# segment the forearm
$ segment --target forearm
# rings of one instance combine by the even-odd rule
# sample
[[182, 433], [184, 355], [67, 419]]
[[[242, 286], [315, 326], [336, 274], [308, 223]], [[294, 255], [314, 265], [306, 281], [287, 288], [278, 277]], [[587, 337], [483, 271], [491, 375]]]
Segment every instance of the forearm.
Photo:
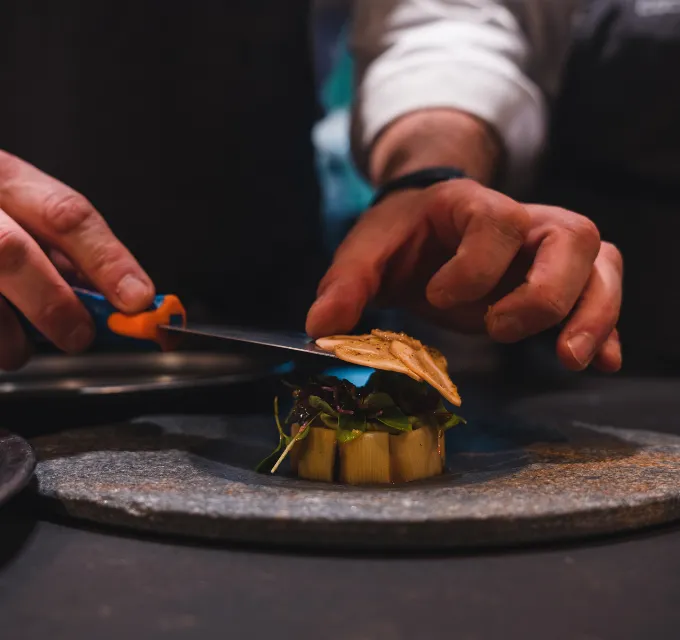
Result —
[[502, 157], [502, 147], [498, 137], [492, 129], [481, 120], [466, 113], [452, 109], [433, 109], [413, 112], [400, 118], [387, 127], [374, 144], [369, 159], [370, 179], [376, 186], [410, 172], [434, 166], [450, 166], [459, 168], [472, 178], [487, 185], [493, 181], [499, 169]]
[[409, 167], [437, 164], [458, 164], [472, 176], [487, 184], [492, 181], [505, 191], [516, 194], [527, 187], [545, 142], [547, 117], [544, 95], [529, 73], [529, 68], [536, 67], [535, 42], [528, 39], [511, 8], [525, 5], [502, 0], [357, 0], [354, 17], [353, 50], [356, 63], [357, 86], [352, 132], [352, 144], [358, 168], [375, 182]]

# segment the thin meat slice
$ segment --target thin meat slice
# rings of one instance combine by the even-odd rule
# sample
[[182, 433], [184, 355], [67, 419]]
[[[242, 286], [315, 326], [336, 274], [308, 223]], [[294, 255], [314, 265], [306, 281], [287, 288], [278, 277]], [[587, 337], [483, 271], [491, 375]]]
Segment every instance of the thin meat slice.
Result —
[[325, 350], [333, 352], [337, 346], [341, 346], [349, 342], [364, 342], [377, 341], [377, 339], [370, 335], [358, 335], [354, 336], [348, 335], [337, 335], [320, 338], [315, 341], [316, 345]]
[[372, 329], [371, 335], [390, 341], [400, 341], [406, 343], [414, 349], [418, 349], [423, 348], [423, 344], [418, 340], [411, 337], [402, 332], [398, 333], [396, 332], [377, 329]]
[[350, 344], [336, 347], [335, 354], [338, 358], [347, 362], [364, 366], [371, 368], [395, 372], [405, 374], [417, 381], [422, 381], [420, 377], [406, 366], [387, 349], [381, 349], [377, 348], [372, 350], [363, 345], [361, 349], [356, 348]]
[[332, 352], [341, 360], [371, 368], [403, 373], [418, 381], [425, 381], [435, 388], [448, 400], [457, 406], [462, 403], [456, 387], [452, 382], [448, 374], [448, 364], [446, 358], [436, 349], [425, 346], [419, 341], [403, 333], [375, 329], [369, 334], [356, 336], [340, 335], [317, 339], [316, 344], [320, 347]]
[[390, 351], [396, 357], [411, 371], [427, 382], [436, 389], [448, 400], [456, 406], [461, 406], [461, 400], [456, 387], [449, 378], [447, 374], [441, 370], [426, 348], [416, 349], [405, 343], [395, 340], [390, 343]]

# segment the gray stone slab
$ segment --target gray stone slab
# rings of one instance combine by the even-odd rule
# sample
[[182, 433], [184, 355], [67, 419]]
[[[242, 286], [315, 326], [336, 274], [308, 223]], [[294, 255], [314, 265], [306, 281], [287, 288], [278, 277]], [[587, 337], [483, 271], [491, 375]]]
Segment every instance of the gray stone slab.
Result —
[[40, 494], [76, 518], [158, 533], [261, 544], [361, 548], [446, 548], [516, 544], [569, 539], [636, 529], [680, 519], [680, 436], [571, 423], [560, 425], [528, 425], [511, 418], [495, 421], [473, 421], [448, 433], [448, 473], [438, 478], [394, 487], [354, 487], [308, 482], [285, 475], [259, 475], [251, 469], [267, 452], [275, 433], [270, 416], [194, 417], [158, 417], [118, 425], [69, 431], [32, 440], [39, 461], [36, 472]]
[[22, 438], [16, 435], [0, 429], [0, 505], [2, 505], [26, 486], [31, 479], [36, 462], [35, 455], [29, 444]]

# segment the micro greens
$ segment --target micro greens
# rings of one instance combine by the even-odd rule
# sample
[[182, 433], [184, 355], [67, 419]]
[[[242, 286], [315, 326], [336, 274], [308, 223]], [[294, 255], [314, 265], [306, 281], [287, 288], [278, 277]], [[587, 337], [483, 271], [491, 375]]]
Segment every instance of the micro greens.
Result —
[[[384, 431], [394, 434], [408, 432], [416, 428], [428, 426], [444, 431], [466, 421], [447, 409], [440, 394], [427, 384], [395, 373], [376, 370], [364, 387], [357, 387], [346, 380], [325, 376], [318, 377], [301, 386], [292, 386], [293, 406], [282, 426], [279, 416], [278, 397], [274, 401], [275, 420], [279, 436], [279, 443], [275, 450], [257, 466], [257, 470], [275, 472], [296, 443], [306, 438], [313, 426], [337, 430], [337, 443], [344, 444], [357, 438], [367, 431]], [[286, 434], [284, 427], [290, 428], [294, 424], [301, 425], [294, 438]]]

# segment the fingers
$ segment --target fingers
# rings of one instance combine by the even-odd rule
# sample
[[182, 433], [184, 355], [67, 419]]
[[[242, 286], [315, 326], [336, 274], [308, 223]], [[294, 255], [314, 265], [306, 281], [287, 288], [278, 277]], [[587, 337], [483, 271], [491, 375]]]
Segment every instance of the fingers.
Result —
[[102, 217], [86, 199], [71, 189], [32, 166], [8, 154], [0, 154], [0, 204], [14, 220], [34, 235], [60, 250], [88, 280], [115, 305], [124, 312], [132, 313], [141, 311], [151, 303], [154, 295], [154, 288], [150, 279], [130, 253], [114, 235]]
[[[561, 218], [555, 214], [558, 210], [542, 206], [544, 211], [553, 213], [545, 224], [537, 226], [532, 233], [536, 236], [533, 240], [538, 247], [533, 264], [528, 272], [525, 283], [497, 302], [490, 310], [486, 317], [487, 329], [492, 337], [501, 342], [515, 342], [556, 325], [566, 318], [576, 303], [588, 281], [600, 248], [599, 232], [593, 223], [584, 217], [566, 211]], [[612, 324], [603, 339], [611, 332]]]
[[[308, 313], [306, 330], [312, 337], [350, 331], [358, 321], [368, 301], [375, 297], [385, 280], [385, 270], [389, 263], [391, 288], [401, 292], [404, 299], [416, 272], [432, 258], [425, 249], [428, 239], [436, 238], [438, 245], [446, 250], [447, 257], [456, 252], [456, 256], [442, 266], [440, 261], [433, 270], [439, 268], [433, 277], [429, 272], [426, 296], [432, 305], [443, 310], [456, 303], [478, 299], [495, 287], [522, 245], [530, 225], [530, 216], [520, 204], [471, 180], [460, 180], [433, 187], [427, 190], [396, 194], [365, 214], [338, 250], [332, 266], [319, 286], [319, 297]], [[397, 256], [404, 264], [393, 264]], [[406, 245], [408, 252], [398, 251]]]
[[[621, 365], [621, 348], [615, 328], [621, 306], [622, 258], [614, 246], [601, 242], [597, 227], [585, 217], [558, 208], [539, 205], [521, 205], [472, 181], [458, 181], [422, 191], [395, 195], [365, 215], [339, 249], [332, 266], [319, 287], [319, 296], [308, 315], [307, 332], [314, 337], [352, 331], [368, 301], [380, 293], [397, 294], [397, 301], [430, 315], [444, 315], [446, 325], [474, 331], [487, 299], [504, 294], [526, 273], [525, 282], [495, 303], [485, 316], [487, 332], [499, 342], [515, 342], [559, 324], [569, 317], [558, 344], [559, 357], [569, 369], [581, 370], [592, 364], [603, 371], [617, 371]], [[413, 294], [413, 285], [419, 283], [420, 296]], [[533, 261], [527, 273], [526, 261]], [[421, 295], [426, 282], [426, 296]]]
[[[418, 211], [414, 210], [411, 215], [396, 215], [390, 198], [380, 205], [370, 210], [362, 217], [336, 252], [333, 263], [319, 285], [317, 299], [308, 312], [306, 331], [312, 338], [351, 331], [358, 322], [367, 304], [378, 292], [387, 262], [415, 229], [420, 219]], [[402, 205], [415, 201], [412, 197], [401, 198]]]
[[54, 249], [47, 249], [46, 252], [52, 262], [61, 274], [65, 276], [74, 277], [77, 275], [77, 270], [69, 259], [61, 251]]
[[436, 308], [446, 309], [458, 303], [477, 301], [490, 293], [498, 284], [524, 243], [531, 224], [530, 214], [521, 205], [497, 192], [485, 188], [475, 182], [461, 181], [455, 183], [445, 184], [435, 190], [429, 208], [435, 229], [442, 240], [461, 238], [459, 246], [451, 246], [456, 255], [441, 267], [429, 282], [426, 292], [428, 301]]
[[622, 352], [619, 334], [617, 330], [615, 329], [604, 344], [597, 353], [593, 362], [593, 366], [604, 373], [614, 373], [619, 371], [622, 366]]
[[[58, 347], [67, 352], [75, 352], [85, 349], [94, 337], [94, 330], [90, 316], [78, 300], [73, 291], [63, 280], [54, 266], [40, 248], [34, 239], [4, 212], [0, 210], [0, 292], [21, 311], [32, 324]], [[1, 342], [4, 350], [9, 339], [2, 335]], [[5, 323], [12, 329], [12, 321], [5, 318]]]
[[96, 288], [72, 263], [63, 253], [55, 249], [48, 249], [46, 253], [66, 282], [72, 286], [90, 289]]
[[622, 300], [622, 287], [623, 265], [622, 258], [616, 247], [607, 243], [603, 243], [585, 289], [576, 309], [558, 338], [557, 349], [559, 358], [567, 368], [574, 370], [583, 370], [593, 362], [602, 371], [617, 371], [621, 366], [621, 350], [618, 334], [615, 329], [619, 317]]
[[7, 371], [15, 370], [21, 367], [29, 358], [31, 351], [31, 347], [16, 316], [7, 303], [0, 297], [0, 370]]

